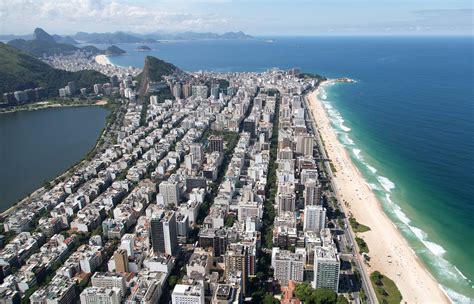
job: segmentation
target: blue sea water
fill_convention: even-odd
[[[263,71],[272,67],[287,68],[298,67],[303,71],[318,73],[328,77],[350,77],[358,81],[353,84],[337,84],[326,89],[326,102],[333,125],[354,161],[379,198],[385,211],[402,232],[420,258],[453,300],[460,303],[468,302],[474,298],[474,81],[474,38],[468,37],[275,37],[273,43],[260,40],[238,41],[190,41],[153,44],[151,53],[134,51],[135,45],[118,45],[128,51],[127,55],[110,58],[113,64],[142,67],[145,55],[152,55],[173,63],[184,70],[245,71]]]

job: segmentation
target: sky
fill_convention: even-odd
[[[474,15],[472,0],[285,0],[100,0],[0,0],[0,34],[29,34],[38,26],[53,34],[73,34],[79,31],[94,32],[106,32],[123,31],[140,33],[193,31],[198,32],[210,32],[243,31],[252,35],[425,35],[472,35]]]

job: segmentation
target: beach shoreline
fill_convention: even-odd
[[[8,114],[20,112],[24,112],[37,111],[45,109],[56,108],[60,108],[83,107],[106,106],[109,102],[102,100],[92,103],[74,103],[70,104],[64,103],[49,102],[47,101],[45,102],[31,103],[29,108],[24,108],[14,107],[10,109],[0,111],[0,115],[4,114]]]
[[[95,56],[95,62],[102,65],[113,65],[113,64],[109,59],[107,55],[99,55]]]
[[[322,89],[336,81],[330,80],[321,84],[318,88],[307,95],[308,103],[316,123],[318,131],[324,143],[324,148],[334,167],[333,179],[342,200],[341,204],[346,214],[352,214],[358,222],[370,227],[370,231],[355,234],[366,242],[370,251],[370,265],[364,264],[364,270],[368,275],[376,270],[387,276],[395,282],[403,297],[402,302],[413,303],[447,303],[451,301],[434,278],[422,263],[396,226],[388,217],[383,210],[380,202],[360,172],[352,161],[346,148],[339,142],[336,131],[332,127],[326,107],[318,96]]]

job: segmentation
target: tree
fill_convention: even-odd
[[[342,295],[338,295],[337,299],[336,304],[349,304],[349,301]]]
[[[276,304],[280,302],[276,299],[274,297],[271,293],[267,293],[263,299],[263,304]]]
[[[225,227],[233,227],[234,223],[235,223],[236,219],[235,215],[231,214],[229,214],[226,219],[225,222]]]
[[[319,289],[313,289],[310,284],[306,283],[302,283],[297,285],[294,293],[296,297],[305,303],[310,304],[344,304],[348,301],[343,297],[341,297],[345,299],[339,299],[337,293],[330,289],[321,288]]]
[[[329,304],[336,303],[337,299],[337,294],[332,290],[324,288],[320,289],[317,289],[313,291],[312,295],[312,299],[314,303],[321,304]]]
[[[383,275],[378,271],[374,271],[371,276],[372,276],[372,278],[374,282],[377,286],[381,286],[383,285],[382,278],[383,280]]]
[[[171,275],[168,280],[168,284],[171,290],[172,289],[173,289],[177,283],[178,281],[178,277],[175,275]]]
[[[261,303],[264,297],[264,292],[260,290],[258,291],[256,291],[251,294],[253,304],[254,303]]]

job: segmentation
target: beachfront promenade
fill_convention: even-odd
[[[349,244],[353,252],[352,256],[361,275],[362,282],[362,286],[365,291],[368,298],[367,303],[377,303],[377,298],[368,274],[364,269],[362,259],[356,244],[354,235],[347,216],[344,216],[344,223],[345,227],[339,227],[344,230],[344,234],[341,239],[341,243],[347,244],[347,240],[349,240]],[[309,104],[308,95],[306,95],[304,99],[305,107],[306,107],[311,118],[312,127],[316,137],[318,147],[323,159],[322,163],[324,164],[326,173],[329,175],[329,181],[332,189],[337,199],[337,203],[340,209],[344,210],[341,203],[342,199],[339,193],[337,186],[334,182],[334,178],[328,157],[319,132],[318,131],[313,112]],[[343,246],[340,246],[341,251]]]

